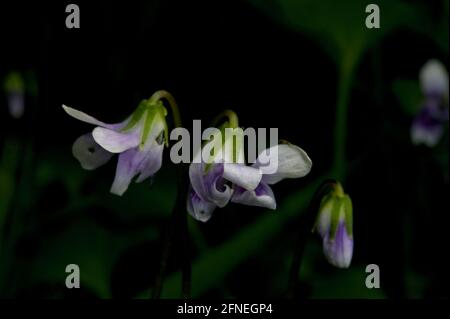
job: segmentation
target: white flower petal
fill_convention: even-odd
[[[449,86],[448,74],[446,69],[444,65],[440,61],[432,59],[425,64],[420,71],[419,77],[423,92],[426,94],[440,94],[448,96]]]
[[[223,177],[227,180],[248,190],[253,190],[257,187],[261,180],[262,176],[259,169],[241,164],[229,163],[225,163],[224,168]]]
[[[263,174],[262,182],[269,184],[274,184],[285,178],[298,178],[307,175],[310,171],[312,166],[312,162],[306,153],[299,147],[292,144],[281,144],[272,147],[262,152],[258,157],[256,161],[252,166],[260,169]]]
[[[123,123],[113,124],[109,124],[102,122],[91,116],[85,113],[67,106],[66,105],[62,105],[63,108],[67,114],[81,121],[98,126],[99,126],[111,129],[116,129],[121,126],[123,126]]]
[[[95,142],[90,132],[81,136],[75,141],[72,147],[72,152],[74,156],[80,163],[83,169],[89,170],[93,170],[103,165],[109,161],[113,154],[107,151]]]
[[[125,151],[131,148],[138,146],[140,142],[140,136],[134,132],[132,133],[121,133],[108,129],[100,127],[96,127],[92,133],[95,141],[101,146],[108,151],[114,153],[120,153]]]
[[[211,218],[212,214],[216,207],[216,205],[212,203],[205,201],[198,196],[191,187],[188,194],[187,203],[187,209],[190,215],[197,220],[204,222],[208,221]]]
[[[276,209],[276,201],[272,189],[267,185],[261,182],[255,190],[246,190],[240,187],[236,187],[231,200],[232,202],[246,205],[253,206],[263,207],[271,209]]]

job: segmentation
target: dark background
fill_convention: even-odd
[[[279,135],[307,151],[314,164],[311,174],[301,180],[287,180],[273,187],[279,204],[297,189],[301,189],[326,174],[333,162],[333,140],[338,77],[336,62],[321,46],[321,40],[283,25],[248,1],[148,1],[129,2],[77,1],[81,12],[81,29],[67,29],[65,7],[69,2],[38,2],[17,1],[0,4],[0,79],[13,69],[37,78],[38,94],[27,94],[25,116],[19,120],[10,119],[4,95],[0,101],[0,155],[7,139],[19,144],[12,202],[4,228],[9,235],[14,222],[20,225],[8,262],[11,266],[3,293],[7,297],[136,297],[151,286],[158,268],[164,230],[175,193],[173,166],[166,150],[164,165],[152,183],[132,184],[122,199],[108,193],[115,169],[115,160],[94,172],[84,172],[70,153],[74,139],[89,130],[89,126],[66,116],[61,107],[63,103],[86,112],[106,122],[119,122],[132,112],[139,102],[159,89],[169,90],[177,99],[185,125],[189,130],[193,119],[201,119],[204,126],[224,108],[234,108],[243,127],[278,127]],[[420,67],[430,58],[438,58],[448,66],[448,52],[437,44],[432,34],[405,27],[395,29],[363,52],[351,88],[347,145],[347,177],[342,183],[353,201],[355,249],[353,263],[349,270],[337,270],[328,265],[321,253],[320,241],[313,235],[307,248],[299,296],[315,298],[397,298],[448,297],[448,268],[446,244],[448,240],[448,160],[439,161],[437,152],[448,153],[448,130],[439,151],[413,146],[408,138],[412,116],[404,112],[392,90],[392,82],[398,78],[417,79]],[[296,223],[284,223],[272,238],[230,267],[217,279],[204,272],[205,289],[195,297],[276,297],[282,295],[296,232]],[[231,204],[216,212],[207,224],[194,224],[192,260],[206,256],[251,225],[265,214],[283,214]],[[81,263],[82,289],[75,292],[64,288],[64,264]],[[381,291],[371,291],[364,287],[365,266],[373,262],[381,268]],[[409,5],[423,8],[422,14],[433,21],[445,15],[443,2],[409,1]],[[170,261],[170,274],[178,269],[179,254],[174,253]],[[240,254],[231,252],[217,258],[231,259]],[[311,19],[321,20],[320,14],[311,11]]]

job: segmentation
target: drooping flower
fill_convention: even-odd
[[[241,137],[237,136],[237,141],[233,142],[233,137],[222,140],[221,136],[224,130],[222,129],[207,145],[218,142],[216,151],[207,162],[204,160],[205,156],[205,147],[198,153],[189,167],[190,187],[187,202],[187,208],[189,213],[196,219],[205,222],[209,220],[216,207],[222,208],[228,204],[234,192],[233,185],[238,185],[244,189],[250,190],[254,190],[260,182],[262,176],[259,170],[252,167],[246,166],[243,156],[243,145]]]
[[[18,119],[22,117],[24,113],[25,107],[25,86],[24,81],[20,73],[16,72],[12,72],[7,75],[4,83],[4,87],[7,97],[8,108],[10,114],[13,118]]]
[[[257,187],[253,190],[245,189],[237,185],[231,201],[237,203],[254,206],[265,207],[271,209],[276,209],[276,200],[270,185],[276,184],[283,179],[288,178],[298,178],[306,176],[310,171],[312,166],[312,162],[305,151],[293,144],[279,144],[264,151],[259,155],[252,167],[259,169],[262,175],[261,180]]]
[[[418,145],[423,144],[429,147],[433,147],[438,144],[444,132],[444,125],[449,119],[448,105],[449,89],[448,74],[443,64],[436,60],[429,60],[422,68],[419,75],[419,79],[424,96],[424,102],[412,124],[411,129],[411,139],[414,145]]]
[[[141,102],[136,110],[125,121],[115,124],[106,124],[82,112],[63,105],[64,110],[71,116],[82,121],[96,126],[93,131],[78,138],[73,145],[72,152],[84,169],[91,170],[98,168],[108,162],[114,154],[119,154],[115,177],[111,188],[111,192],[118,195],[122,195],[127,190],[130,183],[135,176],[138,183],[154,175],[161,168],[164,140],[167,144],[167,124],[165,119],[167,112],[161,101],[150,98]]]
[[[340,184],[336,183],[330,193],[324,196],[321,202],[315,228],[322,238],[323,252],[329,263],[339,268],[349,268],[353,253],[353,249],[354,243],[353,239],[352,218],[352,203],[350,198],[343,190]]]
[[[298,147],[291,144],[285,144],[277,145],[262,152],[252,166],[246,166],[245,161],[242,136],[236,135],[236,144],[233,144],[233,138],[224,140],[214,138],[213,141],[220,140],[222,152],[218,152],[210,164],[204,162],[191,164],[189,171],[191,185],[188,197],[187,210],[195,219],[205,222],[211,218],[212,213],[216,207],[222,208],[230,202],[276,209],[276,202],[273,192],[270,186],[285,178],[296,178],[304,176],[309,173],[312,163],[306,153]]]

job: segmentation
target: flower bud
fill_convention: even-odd
[[[341,185],[337,183],[332,186],[332,190],[322,198],[316,223],[316,228],[323,241],[323,251],[326,258],[330,264],[339,268],[348,268],[351,262],[353,251],[352,212],[352,203],[350,197],[344,193]]]

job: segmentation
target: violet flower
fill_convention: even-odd
[[[413,122],[411,128],[411,139],[414,145],[418,145],[423,144],[429,147],[433,147],[438,144],[444,132],[444,124],[449,120],[448,105],[449,88],[448,78],[448,74],[443,64],[436,60],[430,60],[421,69],[419,77],[422,90],[425,97],[425,101]]]
[[[74,156],[85,170],[93,170],[107,163],[114,154],[119,154],[115,177],[110,192],[120,196],[127,190],[132,179],[137,175],[136,182],[141,182],[155,174],[160,168],[162,164],[162,156],[165,140],[167,144],[167,124],[165,119],[167,112],[161,101],[150,98],[149,100],[143,100],[133,114],[122,122],[115,124],[106,124],[82,112],[63,105],[64,110],[71,116],[82,121],[96,126],[93,131],[78,138],[73,145],[72,150]]]
[[[215,155],[210,164],[204,162],[191,164],[189,170],[191,184],[187,201],[187,211],[196,219],[203,222],[208,221],[216,207],[222,208],[230,202],[276,209],[276,202],[273,192],[269,185],[274,184],[285,178],[296,178],[304,176],[309,173],[312,163],[306,153],[298,147],[290,144],[277,145],[261,153],[254,164],[250,166],[245,165],[242,136],[236,136],[236,144],[233,144],[233,138],[223,140],[214,138],[213,141],[219,140],[222,144],[221,150],[226,150]]]
[[[352,203],[350,197],[343,192],[342,186],[338,183],[331,192],[322,199],[316,224],[316,229],[322,238],[323,252],[328,262],[334,266],[341,268],[349,268],[352,259],[354,243],[353,239],[352,220]]]
[[[246,166],[243,156],[243,144],[239,136],[235,144],[232,137],[220,144],[221,144],[217,153],[207,162],[197,159],[204,153],[204,149],[199,153],[189,167],[190,187],[187,200],[187,210],[194,218],[200,221],[205,222],[209,220],[216,207],[222,208],[228,204],[234,192],[233,185],[237,185],[247,190],[254,190],[258,185],[262,176],[258,168]],[[222,141],[222,138],[212,138],[214,139],[206,145],[213,143],[218,140]]]

